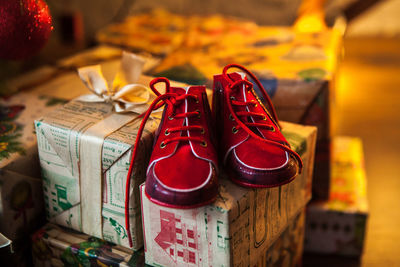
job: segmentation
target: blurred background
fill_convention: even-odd
[[[43,66],[57,66],[59,60],[103,43],[137,51],[130,46],[122,43],[108,42],[101,38],[101,33],[106,32],[110,41],[114,36],[107,30],[109,26],[124,22],[127,18],[134,17],[157,8],[163,8],[171,13],[184,16],[199,15],[205,16],[217,14],[265,26],[292,27],[300,16],[310,10],[300,6],[307,2],[311,3],[311,13],[322,14],[322,28],[314,32],[324,31],[324,27],[337,29],[341,39],[334,44],[339,48],[332,50],[339,59],[328,80],[333,94],[330,99],[332,103],[330,116],[332,136],[357,136],[363,141],[366,174],[368,189],[366,193],[369,208],[363,252],[359,256],[353,257],[332,254],[306,253],[303,257],[303,266],[400,266],[400,250],[398,244],[400,237],[400,176],[397,168],[400,164],[400,23],[400,0],[375,1],[369,0],[333,0],[321,1],[281,0],[214,0],[200,1],[178,0],[85,0],[47,0],[53,21],[54,29],[47,44],[39,53],[20,61],[0,59],[0,87],[3,93],[10,89],[8,82],[13,78]],[[168,53],[156,53],[152,55],[163,59]]]

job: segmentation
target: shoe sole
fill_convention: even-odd
[[[232,177],[238,176],[238,174],[235,174],[232,170],[228,170],[229,179],[236,184],[242,186],[242,187],[255,188],[269,188],[278,187],[287,184],[291,182],[297,177],[299,173],[297,172],[291,177],[284,181],[280,183],[272,184],[256,184],[244,182],[238,179]]]

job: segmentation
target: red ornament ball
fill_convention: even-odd
[[[53,28],[52,23],[52,19],[47,4],[42,0],[0,0],[0,58],[7,59],[18,60],[25,59],[32,56],[36,53],[44,46],[49,38]]]

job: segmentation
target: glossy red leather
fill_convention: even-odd
[[[204,205],[213,201],[216,197],[218,192],[217,173],[218,160],[211,134],[209,127],[210,117],[211,112],[208,104],[204,86],[193,86],[186,88],[182,88],[170,87],[169,92],[178,96],[190,95],[195,96],[175,102],[172,100],[174,106],[172,109],[171,104],[167,102],[163,115],[156,137],[148,168],[145,191],[150,200],[160,205],[178,208],[189,208]],[[172,140],[184,137],[191,137],[195,140],[179,140],[170,142],[167,140]],[[192,127],[192,129],[187,130],[183,127]],[[184,129],[172,131],[175,128]],[[187,117],[183,114],[189,114]]]
[[[292,181],[299,172],[302,164],[299,156],[293,151],[280,131],[278,120],[274,110],[268,110],[259,99],[248,80],[245,74],[237,72],[227,74],[215,75],[213,89],[213,119],[219,123],[216,123],[220,157],[231,180],[243,186],[250,187],[272,187],[281,185]],[[235,120],[241,120],[241,125]],[[247,72],[245,68],[238,66]],[[231,106],[233,113],[229,107]]]

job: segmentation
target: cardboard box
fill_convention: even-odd
[[[32,236],[32,252],[34,265],[38,267],[69,266],[111,266],[115,267],[144,266],[144,255],[143,251],[133,252],[133,251],[118,245],[68,229],[49,223]]]
[[[317,253],[354,256],[358,256],[362,254],[365,236],[368,214],[366,177],[364,166],[362,143],[359,138],[347,137],[341,137],[333,138],[333,155],[331,169],[331,186],[330,199],[326,201],[313,202],[308,205],[307,212],[305,251]]]
[[[301,155],[304,165],[303,172],[293,182],[280,187],[265,189],[251,189],[237,186],[224,177],[220,178],[219,198],[212,204],[194,209],[183,210],[163,207],[150,202],[144,193],[144,185],[141,186],[142,213],[144,234],[146,263],[155,266],[216,266],[243,265],[258,266],[259,260],[265,257],[266,253],[272,244],[305,205],[311,197],[312,174],[316,136],[316,127],[304,126],[282,122],[283,128],[282,132],[294,149]]]
[[[42,169],[44,196],[47,219],[60,225],[91,234],[117,244],[129,246],[127,234],[125,227],[125,186],[133,146],[141,120],[137,119],[137,115],[127,115],[132,121],[107,136],[101,141],[97,141],[102,138],[89,139],[89,147],[98,142],[102,142],[102,152],[93,156],[103,170],[99,170],[99,176],[92,179],[102,179],[97,197],[98,203],[89,197],[95,196],[87,192],[94,187],[93,182],[82,191],[82,176],[81,167],[84,160],[88,161],[92,159],[87,157],[89,151],[81,149],[83,134],[91,127],[98,125],[108,119],[112,111],[112,105],[92,102],[71,101],[62,107],[35,121],[39,152],[41,171]],[[153,134],[159,124],[159,119],[154,118],[149,120],[144,131],[138,153],[138,157],[131,182],[130,203],[130,214],[133,249],[139,249],[143,244],[138,186],[144,181],[146,165],[149,158],[153,140]],[[97,217],[98,221],[85,227],[85,219],[91,221],[97,219],[92,217]],[[98,214],[88,214],[97,206]],[[87,204],[81,206],[82,200]],[[85,168],[86,171],[94,171]]]

